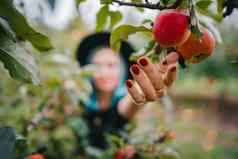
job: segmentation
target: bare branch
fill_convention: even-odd
[[[150,4],[151,3],[147,0],[145,0],[146,4]]]
[[[171,9],[179,7],[183,0],[176,0],[176,1],[173,5],[169,6],[169,9]]]
[[[142,8],[157,9],[158,9],[158,6],[155,4],[141,3],[136,3],[124,2],[120,0],[113,0],[113,2],[118,3],[120,5],[128,6],[132,6]]]
[[[176,8],[181,4],[183,0],[178,0],[173,4],[169,6],[161,5],[161,3],[159,2],[156,4],[152,4],[148,2],[150,1],[146,0],[145,2],[147,3],[139,3],[125,2],[121,0],[114,0],[112,1],[122,6],[129,6],[142,8],[155,9],[159,10],[170,9],[174,9]]]

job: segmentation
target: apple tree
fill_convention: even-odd
[[[179,63],[183,68],[191,64],[196,64],[201,62],[213,54],[216,44],[222,42],[221,36],[216,26],[217,25],[223,22],[224,18],[230,15],[238,6],[237,0],[162,0],[158,1],[148,0],[100,0],[101,6],[100,10],[97,12],[96,31],[110,30],[111,34],[110,41],[111,48],[118,51],[123,40],[128,40],[128,37],[136,33],[141,33],[148,37],[147,45],[141,47],[139,51],[134,53],[130,58],[130,60],[135,61],[141,56],[148,56],[154,63],[158,63],[168,54],[174,51],[180,54]],[[120,10],[111,10],[109,6],[126,7],[132,7],[138,9],[143,14],[144,9],[148,9],[152,10],[158,14],[155,19],[146,18],[140,25],[119,24],[123,17],[123,15]],[[116,158],[154,158],[156,157],[165,159],[168,158],[179,158],[175,151],[168,150],[161,152],[155,152],[157,151],[142,153],[135,153],[144,151],[134,145],[136,148],[134,149],[124,146],[116,152]],[[76,0],[78,6],[79,5],[87,0]],[[152,147],[159,143],[155,142]],[[154,153],[153,157],[149,156]],[[151,154],[147,156],[146,154]]]
[[[109,30],[111,31],[111,36],[110,41],[111,47],[118,51],[122,40],[127,40],[130,35],[140,32],[146,35],[149,39],[147,46],[144,46],[139,52],[132,55],[130,60],[135,60],[140,56],[145,55],[151,58],[154,62],[158,62],[163,57],[171,51],[177,51],[180,55],[179,63],[183,67],[191,63],[198,63],[210,56],[214,50],[216,42],[221,42],[222,40],[219,32],[215,25],[221,23],[226,16],[230,15],[235,8],[238,8],[237,1],[233,0],[162,0],[158,1],[146,0],[132,0],[128,1],[120,0],[100,0],[101,8],[97,14],[97,18],[96,31]],[[122,7],[133,7],[138,9],[143,13],[143,9],[150,9],[158,12],[158,16],[154,19],[145,19],[140,26],[136,26],[124,24],[117,26],[123,17],[123,15],[119,10],[113,11],[109,9],[111,5]],[[81,4],[87,0],[76,0],[76,4]],[[109,21],[110,25],[106,25]]]
[[[167,54],[173,51],[177,51],[180,55],[179,64],[184,67],[190,63],[197,63],[208,57],[213,53],[216,42],[221,42],[221,38],[214,24],[222,23],[223,19],[231,14],[234,9],[238,8],[238,4],[237,0],[162,0],[158,1],[146,0],[100,0],[101,7],[97,14],[97,20],[96,31],[101,31],[106,29],[111,31],[110,45],[114,49],[119,51],[122,40],[127,40],[130,35],[140,32],[146,35],[149,39],[147,45],[141,48],[141,51],[135,53],[130,57],[132,61],[143,55],[148,56],[152,61],[157,62]],[[0,0],[0,60],[7,71],[12,78],[27,83],[40,84],[39,75],[39,69],[34,54],[27,48],[32,47],[41,52],[49,51],[53,48],[47,36],[38,32],[30,26],[25,18],[15,7],[12,0]],[[134,7],[140,10],[143,15],[143,9],[151,9],[158,13],[157,19],[145,19],[141,25],[135,26],[126,24],[122,25],[118,25],[124,15],[118,10],[110,10],[110,5],[115,5],[121,7]],[[0,153],[3,158],[10,159],[14,156],[14,150],[16,145],[25,140],[23,137],[17,135],[13,128],[3,126],[0,130]],[[136,154],[134,149],[127,148],[116,149],[116,158],[129,158]],[[160,136],[153,144],[163,143],[168,140],[174,139],[174,134],[170,132]],[[170,149],[160,153],[159,158],[176,158],[178,155]],[[154,154],[150,150],[138,147],[136,152],[148,151],[139,155],[140,158],[150,158],[144,154]],[[102,158],[111,158],[115,148],[105,153]],[[123,148],[123,141],[119,139],[112,138],[113,142]],[[76,0],[78,6],[88,0]],[[107,25],[108,21],[111,24]]]

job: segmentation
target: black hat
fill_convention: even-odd
[[[106,32],[101,32],[99,33],[95,33],[88,36],[83,39],[80,43],[78,47],[76,52],[77,54],[77,61],[79,62],[80,66],[85,66],[83,65],[89,64],[88,58],[92,56],[91,55],[94,51],[92,50],[94,50],[101,47],[110,47],[110,33]],[[134,50],[132,46],[127,42],[123,41],[119,52],[121,56],[124,61],[126,69],[129,70],[128,68],[130,65],[131,64],[129,60],[130,55],[134,52]]]

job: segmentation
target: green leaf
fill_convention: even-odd
[[[238,68],[238,59],[233,59],[235,60],[229,61],[229,63],[230,65],[236,68]]]
[[[154,22],[150,19],[146,19],[141,23],[143,24],[147,24],[148,23],[152,24]]]
[[[167,148],[163,151],[162,151],[160,155],[159,154],[160,159],[180,159],[180,157],[178,153],[172,149],[171,148]]]
[[[1,158],[6,159],[12,159],[14,157],[15,145],[16,140],[15,133],[14,129],[9,127],[1,127],[0,130],[0,150]]]
[[[131,0],[132,3],[143,3],[143,1],[141,0]],[[136,8],[137,10],[141,12],[145,11],[144,10],[143,8],[137,7]]]
[[[208,8],[212,3],[214,1],[210,0],[201,0],[196,3],[196,7],[200,8],[201,9],[208,9]]]
[[[123,139],[116,135],[108,135],[107,134],[106,139],[111,146],[114,146],[119,147],[117,148],[123,147],[124,143],[125,144],[123,140]]]
[[[10,38],[15,41],[17,41],[16,35],[15,34],[11,29],[7,21],[3,19],[0,17],[0,25],[2,25],[2,26],[5,30],[5,32],[9,38]]]
[[[83,137],[87,136],[88,132],[89,131],[85,121],[83,120],[85,119],[79,118],[69,118],[67,121],[67,122],[70,126],[77,134],[79,136]]]
[[[129,61],[134,62],[135,62],[142,56],[137,54],[138,53],[134,53],[130,55],[129,60]]]
[[[26,151],[27,145],[27,139],[23,136],[19,134],[15,134],[15,147],[16,151],[18,151],[22,153],[25,151]]]
[[[107,24],[109,17],[110,19],[110,28],[108,29],[112,30],[115,25],[119,22],[120,22],[122,18],[122,14],[118,11],[111,11],[109,10],[109,6],[107,5],[103,5],[105,6],[102,6],[100,10],[99,10],[97,14],[96,31],[99,32],[104,30]]]
[[[4,65],[4,67],[8,70],[11,77],[18,80],[29,83],[38,84],[39,84],[38,74],[39,72],[38,68],[35,61],[34,57],[22,47],[12,39],[8,32],[7,34],[6,28],[2,26],[2,23],[0,23],[0,40],[1,38],[0,45],[0,61],[2,61]]]
[[[223,16],[222,12],[223,10],[223,6],[221,6],[219,7],[220,4],[217,5],[219,6],[217,7],[221,9],[216,9],[218,10],[217,13],[215,13],[210,10],[209,11],[209,6],[215,1],[211,0],[201,0],[196,3],[196,8],[198,12],[204,15],[209,17],[218,22],[221,22],[223,20]],[[219,2],[221,3],[223,2]]]
[[[147,45],[145,49],[146,53],[150,52],[154,47],[156,43],[154,40],[151,40]]]
[[[156,64],[157,63],[160,61],[160,57],[159,54],[155,53],[153,53],[148,56],[152,63]]]
[[[146,53],[145,48],[140,49],[139,51],[135,52],[130,55],[129,60],[132,62],[136,62],[140,57],[145,55]]]
[[[223,8],[224,0],[217,0],[217,10],[218,14],[222,14],[223,12]]]
[[[96,16],[97,18],[96,26],[96,30],[97,32],[101,31],[105,28],[109,14],[110,14],[109,10],[109,6],[108,5],[104,5],[98,12]]]
[[[30,27],[23,15],[15,8],[11,0],[1,0],[0,3],[0,17],[1,17],[8,21],[9,24],[12,30],[16,33],[16,37],[20,40],[28,40],[34,47],[40,51],[47,51],[52,49],[53,48],[48,38],[44,35],[40,33],[35,31],[34,29]]]
[[[148,56],[151,60],[152,58],[153,60],[152,63],[153,62],[157,62],[157,60],[159,58],[157,58],[159,54],[154,53],[154,50],[156,42],[154,40],[150,40],[152,41],[149,41],[145,48],[143,48],[137,52],[134,53],[130,55],[129,60],[133,62],[135,62],[142,56],[146,56],[144,55]],[[152,50],[153,52],[151,52]],[[153,57],[151,58],[149,57]],[[154,59],[156,59],[155,61]]]
[[[110,26],[110,30],[112,30],[114,26],[120,22],[122,18],[122,16],[121,12],[117,11],[111,11],[110,14],[111,23]]]
[[[76,5],[80,5],[81,3],[87,1],[85,0],[75,0],[76,4]]]
[[[129,36],[135,33],[139,32],[143,32],[150,33],[151,35],[151,30],[143,26],[138,26],[126,25],[122,25],[116,28],[116,29],[112,31],[110,39],[110,44],[111,48],[112,48],[117,51],[119,51],[121,45],[121,41],[128,39]]]
[[[49,97],[47,96],[48,97],[44,97],[38,106],[37,109],[38,112],[42,112],[43,110],[47,105],[49,101]]]
[[[182,9],[188,9],[189,7],[189,1],[187,0],[183,0],[179,7],[177,8]]]
[[[223,15],[221,14],[216,14],[209,10],[205,10],[201,9],[198,8],[198,10],[197,8],[198,12],[204,15],[209,17],[218,22],[221,22],[223,19]]]
[[[131,2],[136,3],[142,3],[144,1],[140,0],[131,0]]]
[[[100,3],[103,4],[112,4],[113,0],[100,0]]]

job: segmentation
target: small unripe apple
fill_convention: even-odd
[[[154,38],[156,41],[162,47],[166,48],[170,47],[174,47],[178,46],[182,44],[187,40],[190,35],[189,24],[189,18],[185,13],[185,12],[177,10],[168,10],[161,12],[156,18],[153,27],[153,32]]]
[[[215,47],[215,40],[213,36],[208,29],[204,28],[202,28],[202,32],[203,34],[201,38],[197,38],[194,34],[191,34],[187,41],[182,45],[178,47],[178,52],[182,55],[184,59],[189,61],[191,63],[198,63],[210,56],[213,52]]]

